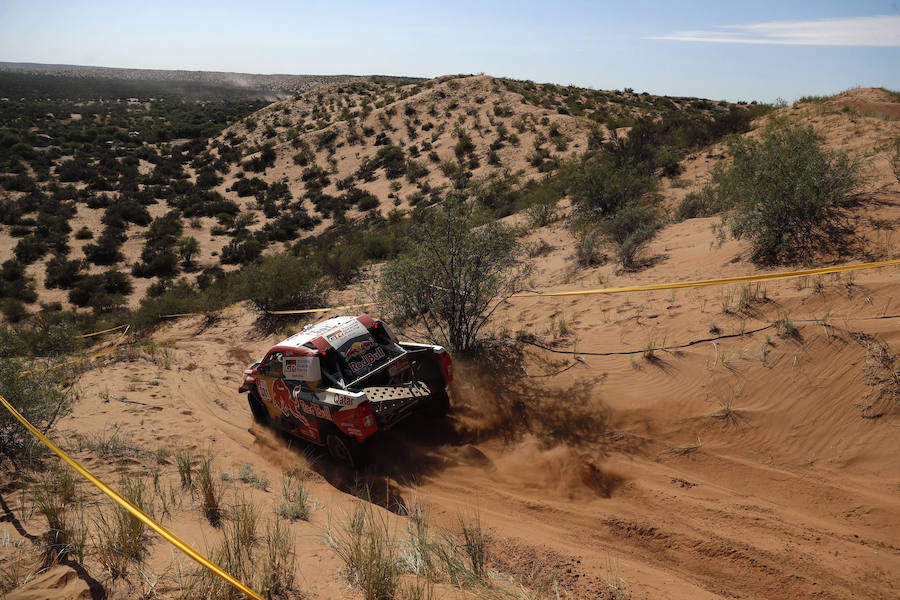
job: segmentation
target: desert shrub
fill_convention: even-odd
[[[718,213],[726,208],[725,202],[716,188],[712,186],[706,185],[698,192],[690,192],[679,204],[676,210],[675,218],[679,221],[693,218],[708,217]]]
[[[403,176],[406,171],[406,162],[404,150],[398,146],[388,145],[379,149],[376,156],[376,159],[380,165],[384,167],[385,174],[388,179],[395,179]]]
[[[645,204],[632,204],[621,209],[603,223],[603,229],[614,245],[618,259],[623,269],[633,269],[637,264],[636,260],[639,254],[653,238],[662,224],[662,220],[656,208]]]
[[[497,298],[513,292],[525,270],[521,259],[522,251],[511,229],[495,220],[477,228],[478,220],[470,207],[460,204],[441,207],[430,211],[411,229],[412,250],[389,263],[382,272],[381,295],[399,323],[420,323],[429,337],[459,351],[472,351],[478,346],[482,329],[492,314],[489,308]]]
[[[133,288],[132,283],[127,274],[115,270],[111,270],[99,275],[87,275],[80,278],[73,286],[69,293],[69,301],[78,306],[91,306],[97,311],[104,311],[117,308],[124,303],[124,297],[130,294]]]
[[[15,259],[11,259],[3,262],[2,266],[0,266],[0,298],[9,299],[14,299],[26,302],[34,302],[37,298],[37,294],[34,288],[33,282],[26,276],[25,269],[25,265]]]
[[[264,191],[268,188],[268,184],[257,177],[254,177],[250,179],[243,178],[239,179],[233,184],[231,189],[238,194],[239,197],[253,196],[259,192]]]
[[[596,226],[591,224],[583,223],[573,232],[576,243],[575,249],[577,262],[582,266],[589,267],[600,265],[606,262],[606,240],[601,230]]]
[[[42,432],[48,431],[58,419],[68,412],[70,405],[70,397],[62,386],[64,379],[63,370],[59,369],[45,373],[21,373],[30,364],[11,358],[4,358],[0,363],[0,394],[6,399],[27,419]],[[22,460],[27,459],[36,446],[36,439],[5,408],[0,413],[0,456],[19,466]]]
[[[638,199],[657,188],[657,179],[633,162],[619,162],[601,154],[586,160],[573,172],[570,183],[570,191],[578,213],[581,218],[595,219],[608,217],[630,202]]]
[[[30,314],[22,301],[16,298],[8,297],[0,299],[0,312],[7,321],[11,323],[17,323],[25,319]]]
[[[91,230],[86,226],[84,226],[75,233],[75,238],[81,240],[89,239],[93,238],[94,234],[92,230]]]
[[[406,166],[406,177],[409,182],[412,183],[429,174],[427,166],[421,162],[412,160],[409,160]]]
[[[729,143],[729,152],[733,159],[732,166],[715,174],[712,184],[734,209],[724,218],[733,236],[750,240],[753,261],[766,264],[779,263],[805,257],[825,247],[842,245],[848,232],[843,220],[848,199],[859,188],[861,181],[859,166],[844,152],[824,150],[812,127],[782,127],[767,131],[760,140],[737,138]]]
[[[88,261],[97,265],[111,265],[121,261],[124,257],[119,249],[124,242],[126,238],[123,230],[117,228],[107,227],[95,243],[86,244],[83,249],[85,255]]]
[[[543,227],[552,223],[559,218],[559,213],[556,200],[551,198],[542,199],[535,201],[525,209],[526,214],[530,226],[534,228]]]
[[[233,239],[223,248],[220,257],[222,264],[247,264],[259,257],[263,249],[263,244],[257,238],[251,237],[243,240]]]
[[[472,154],[475,150],[475,146],[470,136],[461,128],[456,128],[455,135],[458,140],[454,147],[454,152],[460,161],[466,154]]]
[[[892,170],[894,174],[898,181],[900,181],[900,137],[893,139],[892,145],[893,147],[893,152],[890,158],[890,162]]]
[[[378,513],[368,504],[358,503],[353,513],[346,515],[344,522],[338,525],[329,524],[326,540],[328,544],[343,561],[348,579],[351,583],[361,589],[365,597],[372,600],[396,597],[402,571],[399,545],[384,515]]]
[[[46,242],[42,239],[33,234],[29,234],[20,239],[14,249],[13,253],[16,259],[23,264],[27,265],[32,263],[44,256],[48,250]]]
[[[258,155],[244,162],[242,166],[248,171],[257,172],[263,172],[268,168],[273,166],[277,155],[271,144],[266,144]]]
[[[167,277],[176,275],[178,271],[178,257],[176,253],[176,243],[183,230],[181,214],[178,210],[172,210],[166,214],[153,220],[145,236],[146,242],[141,254],[141,263],[137,263],[133,266],[132,273],[138,277],[152,277],[156,276]]]
[[[58,288],[65,289],[69,289],[79,280],[84,263],[80,260],[69,260],[59,257],[53,257],[46,263],[46,273],[45,286],[49,289]]]
[[[325,291],[320,272],[310,261],[301,260],[289,254],[279,254],[265,258],[262,262],[246,267],[241,275],[247,296],[260,311],[312,308],[323,304]]]
[[[196,183],[199,188],[204,189],[208,189],[217,186],[222,182],[222,178],[217,175],[215,169],[209,167],[198,170]]]

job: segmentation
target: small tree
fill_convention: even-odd
[[[200,248],[198,240],[191,236],[184,236],[179,238],[176,245],[178,254],[182,262],[183,266],[187,269],[192,266],[194,257],[200,252]]]
[[[527,268],[521,260],[522,250],[511,228],[495,221],[479,227],[477,219],[470,205],[458,204],[433,208],[413,229],[412,250],[388,264],[382,272],[381,295],[394,319],[401,323],[420,323],[430,339],[440,342],[461,353],[473,350],[478,346],[482,329],[500,303],[496,299],[506,297],[515,291]]]
[[[768,264],[789,261],[812,253],[836,242],[841,244],[847,229],[842,220],[847,198],[859,188],[861,181],[858,166],[843,152],[824,151],[812,127],[788,127],[769,131],[759,140],[736,138],[730,142],[729,151],[734,160],[732,166],[714,175],[713,184],[734,209],[724,218],[735,238],[750,239],[753,261]]]

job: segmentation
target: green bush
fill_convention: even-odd
[[[289,254],[278,254],[265,259],[244,269],[240,276],[247,296],[257,308],[263,311],[310,308],[321,306],[324,301],[325,289],[320,271],[308,261],[301,260]]]
[[[690,192],[679,204],[676,210],[676,220],[681,221],[688,219],[713,216],[728,207],[715,187],[707,185],[702,188],[699,192]]]
[[[798,127],[771,128],[760,140],[740,138],[730,141],[729,149],[733,162],[730,168],[721,170],[713,178],[712,184],[734,209],[725,218],[733,236],[750,240],[753,260],[765,264],[781,263],[807,257],[822,249],[844,245],[848,231],[843,220],[849,197],[860,188],[861,180],[859,167],[844,152],[824,151],[812,127]]]
[[[18,360],[6,358],[0,362],[0,393],[7,400],[27,419],[42,432],[48,431],[59,418],[67,413],[70,405],[70,397],[62,390],[63,374],[58,370],[37,374],[21,374],[22,370],[27,369],[29,364]],[[0,455],[19,467],[35,447],[35,438],[3,407],[0,411]]]
[[[623,269],[634,269],[637,265],[637,258],[639,254],[651,241],[663,223],[657,208],[643,204],[632,204],[621,209],[603,223],[603,228],[610,240],[614,245],[618,259]]]
[[[525,271],[521,248],[512,229],[492,219],[479,228],[482,220],[463,203],[456,205],[446,205],[430,210],[411,227],[412,250],[387,264],[382,272],[381,295],[398,323],[421,323],[426,333],[432,340],[441,342],[457,351],[465,352],[475,350],[481,341],[481,331],[492,314],[490,308],[498,298],[514,291]]]
[[[614,214],[621,208],[655,190],[658,185],[657,179],[651,174],[646,173],[643,169],[630,162],[622,163],[613,160],[602,154],[585,160],[572,174],[570,184],[570,193],[576,205],[578,217],[590,219],[606,218]]]

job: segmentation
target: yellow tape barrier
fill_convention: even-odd
[[[366,303],[331,307],[310,309],[292,310],[266,311],[266,314],[276,315],[299,314],[305,314],[323,312],[327,312],[335,310],[342,310],[352,308],[361,308],[376,305],[376,302],[370,302]]]
[[[108,486],[46,437],[12,406],[1,394],[0,401],[13,416],[18,420],[47,447],[55,453],[64,461],[115,502],[198,563],[248,596],[257,600],[264,600],[261,596],[200,554],[141,510]]]
[[[900,265],[900,259],[886,261],[813,269],[789,272],[774,273],[725,278],[629,286],[614,288],[603,288],[599,289],[541,293],[541,292],[515,294],[509,297],[510,299],[520,298],[553,297],[623,293],[628,292],[649,291],[720,285],[725,285],[735,283],[765,281],[842,272],[865,269]]]
[[[107,333],[129,327],[128,323],[100,331],[79,335],[75,337],[81,339],[82,339],[91,337]]]
[[[591,295],[623,293],[721,285],[746,282],[767,281],[882,267],[900,265],[900,259],[888,261],[812,269],[797,271],[713,279],[630,286],[561,292],[539,292],[514,294],[508,299]],[[309,309],[266,311],[266,314],[275,315],[307,314],[373,306],[376,302]],[[175,318],[189,316],[205,316],[207,313],[178,313],[174,314],[162,315],[163,318]],[[236,309],[232,307],[215,312],[223,312]],[[440,289],[445,289],[438,286],[431,286]]]
[[[22,371],[21,374],[30,374],[47,372],[84,361],[98,358],[111,352],[120,346],[124,340],[131,325],[126,324],[103,332],[97,332],[80,337],[89,337],[110,331],[125,328],[119,339],[110,346],[89,356],[76,358],[45,368]]]

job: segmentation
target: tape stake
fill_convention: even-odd
[[[121,507],[130,513],[196,562],[246,595],[255,600],[264,600],[263,597],[223,570],[154,520],[140,509],[103,482],[46,437],[12,406],[1,394],[0,403],[40,441],[71,467]]]

